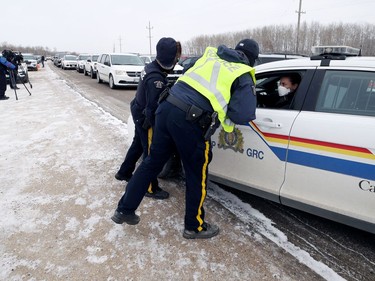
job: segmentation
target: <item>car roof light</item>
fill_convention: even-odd
[[[360,50],[359,48],[355,48],[348,46],[313,46],[311,50],[313,55],[330,55],[328,54],[335,55],[355,56],[360,56]]]

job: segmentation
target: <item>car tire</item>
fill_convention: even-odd
[[[98,83],[102,83],[103,82],[100,78],[99,73],[96,74],[97,81]]]
[[[96,73],[91,67],[90,70],[90,75],[92,79],[95,79],[96,77]]]
[[[114,82],[113,76],[111,73],[109,76],[109,86],[111,89],[115,89],[116,87],[115,83]]]
[[[29,78],[27,73],[22,80],[22,84],[23,82],[24,84],[29,82]]]

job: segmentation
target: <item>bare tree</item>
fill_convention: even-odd
[[[267,26],[238,32],[212,35],[202,35],[194,38],[183,44],[184,49],[188,50],[190,54],[202,54],[207,46],[218,46],[223,44],[233,48],[238,41],[244,38],[253,38],[258,42],[262,53],[293,53],[296,45],[296,27],[293,25],[276,25],[272,26]],[[309,24],[303,22],[300,28],[300,36],[299,49],[301,54],[310,55],[312,46],[319,45],[346,45],[362,49],[362,55],[375,55],[375,25],[371,24],[362,24],[364,25],[352,24],[334,23],[327,25],[322,25],[317,22],[313,22]]]

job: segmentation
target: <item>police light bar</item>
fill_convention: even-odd
[[[347,46],[313,46],[311,50],[312,50],[313,55],[319,55],[332,54],[339,55],[354,56],[358,56],[360,53],[360,49]]]

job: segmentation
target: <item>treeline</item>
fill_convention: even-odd
[[[51,56],[58,52],[54,50],[49,49],[51,48],[39,46],[33,47],[27,47],[19,46],[5,42],[2,42],[0,45],[0,49],[1,51],[7,49],[9,49],[14,51],[18,51],[22,53],[31,53],[37,55]]]
[[[254,38],[259,44],[261,53],[297,53],[305,55],[311,55],[311,46],[320,45],[345,45],[362,49],[362,55],[367,56],[375,56],[375,24],[352,24],[334,23],[327,25],[323,25],[316,22],[311,23],[302,23],[300,27],[299,36],[297,36],[297,29],[296,25],[277,25],[260,27],[237,32],[233,32],[213,35],[200,35],[182,43],[183,54],[188,55],[201,55],[207,46],[218,46],[223,44],[229,47],[234,47],[238,41],[244,38]],[[4,42],[0,44],[0,50],[9,49],[26,53],[30,53],[48,56],[57,53],[56,49],[52,50],[47,47],[29,47],[17,46]]]
[[[238,41],[244,38],[254,38],[259,44],[261,53],[297,53],[305,55],[311,55],[311,47],[318,45],[344,45],[362,49],[363,56],[375,56],[375,25],[371,24],[352,24],[334,23],[327,25],[323,25],[316,22],[309,23],[311,24],[303,23],[300,27],[299,38],[297,39],[297,29],[296,25],[276,25],[250,29],[243,31],[219,34],[215,35],[201,35],[183,43],[183,54],[198,55],[202,54],[207,46],[213,46],[218,47],[221,43],[230,47],[234,47]],[[297,41],[299,42],[297,49]]]

